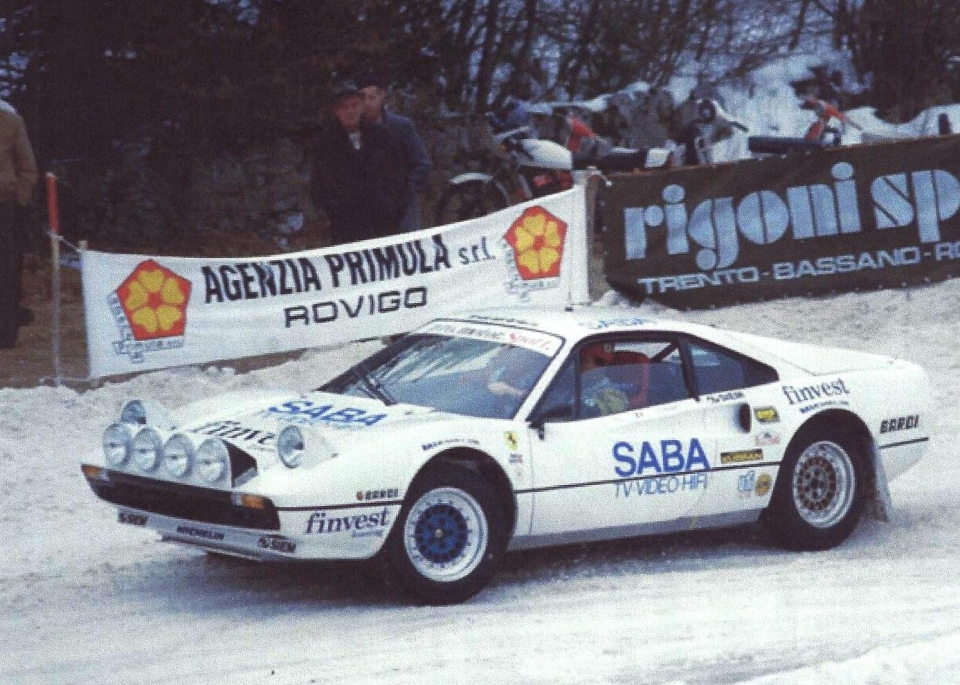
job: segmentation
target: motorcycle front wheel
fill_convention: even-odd
[[[507,197],[500,187],[492,180],[485,180],[473,179],[449,185],[445,188],[438,201],[435,214],[435,225],[443,225],[485,216],[495,211],[505,208],[508,204]]]

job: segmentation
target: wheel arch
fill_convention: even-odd
[[[499,496],[508,522],[508,530],[512,533],[515,528],[517,516],[517,504],[512,485],[504,469],[493,457],[483,451],[474,449],[461,447],[447,450],[438,453],[428,460],[419,470],[411,482],[411,490],[418,479],[438,465],[447,464],[468,468],[484,478],[492,485]]]

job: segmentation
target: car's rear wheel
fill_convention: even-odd
[[[864,473],[862,456],[849,438],[821,430],[803,430],[793,441],[782,464],[770,505],[765,518],[781,543],[790,548],[806,550],[819,550],[832,548],[847,538],[857,525],[864,508]]]
[[[387,560],[406,590],[418,600],[428,604],[449,604],[463,601],[474,595],[490,580],[506,544],[506,515],[496,491],[482,476],[464,467],[443,464],[433,468],[416,481],[402,509],[400,517],[387,543]]]

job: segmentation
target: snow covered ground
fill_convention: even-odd
[[[501,683],[861,683],[960,683],[960,509],[957,495],[960,467],[952,448],[960,442],[960,363],[954,342],[960,337],[960,280],[918,289],[848,294],[824,299],[793,299],[704,312],[680,313],[645,304],[644,311],[758,333],[895,355],[924,364],[935,380],[939,411],[930,418],[934,436],[925,460],[891,485],[895,511],[891,523],[864,521],[848,542],[829,552],[796,554],[772,547],[757,528],[705,532],[512,554],[490,586],[466,605],[442,608],[411,607],[357,565],[265,565],[222,559],[158,542],[152,534],[116,524],[114,511],[94,498],[78,471],[82,454],[97,449],[101,432],[128,396],[150,397],[172,405],[242,387],[310,387],[377,347],[375,343],[307,353],[301,360],[246,374],[191,369],[156,372],[82,393],[64,388],[0,389],[0,521],[6,546],[0,576],[0,683]]]

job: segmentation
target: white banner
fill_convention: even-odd
[[[584,186],[507,209],[486,217],[442,227],[331,248],[265,257],[223,259],[156,257],[84,251],[81,264],[90,376],[98,377],[322,346],[406,332],[433,318],[473,308],[516,304],[556,305],[588,301],[588,236]]]

